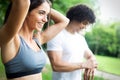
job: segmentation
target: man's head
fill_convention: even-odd
[[[66,15],[68,19],[69,18],[71,23],[71,21],[76,21],[82,23],[80,22],[87,21],[91,24],[95,22],[95,16],[93,10],[92,12],[92,8],[91,10],[88,6],[81,4],[74,6],[69,9]]]

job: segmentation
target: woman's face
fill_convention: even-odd
[[[35,28],[37,31],[41,31],[41,29],[42,29],[44,24],[48,21],[47,18],[48,15],[50,11],[50,5],[46,2],[45,2],[39,6],[31,11],[28,15],[26,19],[27,25],[28,25],[30,29],[34,30]]]

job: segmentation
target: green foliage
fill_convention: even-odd
[[[110,25],[107,25],[99,24],[94,27],[91,32],[89,32],[86,34],[86,38],[90,47],[95,54],[105,55],[117,57],[120,55],[120,47],[119,43],[120,45],[120,39],[119,41],[120,35],[119,31],[118,33],[119,28],[118,30],[118,25],[120,25],[120,23],[114,23]]]
[[[118,56],[119,58],[120,56],[120,24],[116,26],[116,32],[117,44],[117,53],[119,53]]]
[[[93,4],[97,1],[89,0],[53,0],[53,8],[57,9],[59,11],[64,14],[65,14],[68,9],[72,6],[78,4],[85,4],[93,8]]]
[[[0,0],[0,28],[2,26],[5,14],[6,9],[8,5],[8,0]]]

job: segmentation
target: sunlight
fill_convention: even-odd
[[[113,21],[120,20],[120,8],[119,10],[120,6],[119,7],[120,0],[98,0],[100,5],[100,14],[101,12],[100,20],[105,21],[111,21],[112,20]]]

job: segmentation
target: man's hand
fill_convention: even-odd
[[[84,69],[88,68],[86,69],[90,69],[97,68],[97,64],[98,65],[96,61],[97,60],[88,59],[87,61],[82,63],[82,68]]]
[[[94,80],[94,69],[85,69],[84,74],[84,80]]]

